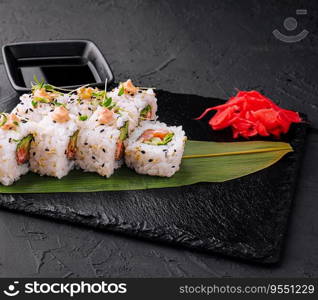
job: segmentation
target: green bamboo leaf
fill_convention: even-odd
[[[138,190],[152,188],[177,187],[202,182],[222,182],[248,175],[268,167],[275,163],[288,153],[294,151],[289,144],[281,142],[271,142],[263,141],[224,143],[193,141],[188,141],[186,147],[180,171],[170,178],[155,177],[136,174],[134,171],[124,167],[116,171],[115,174],[108,179],[102,177],[94,173],[87,173],[79,171],[73,171],[67,176],[60,180],[50,177],[44,177],[31,173],[24,176],[16,183],[8,187],[0,186],[0,193],[44,193],[67,192],[85,192],[104,191],[127,190]]]

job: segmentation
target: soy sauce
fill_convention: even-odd
[[[79,85],[92,84],[101,81],[95,68],[92,64],[78,57],[57,57],[55,58],[27,59],[19,59],[18,64],[19,75],[22,77],[25,87],[31,88],[31,82],[34,81],[34,75],[40,80],[43,80],[48,83],[58,87],[74,86]]]

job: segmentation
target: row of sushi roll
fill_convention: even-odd
[[[85,86],[72,91],[64,90],[35,79],[32,88],[32,93],[21,95],[19,103],[10,114],[4,113],[0,115],[0,182],[4,185],[10,185],[30,170],[41,175],[53,176],[59,178],[66,176],[73,168],[80,168],[85,171],[98,173],[102,176],[109,177],[125,162],[127,166],[142,174],[171,177],[179,169],[183,153],[186,137],[182,127],[170,127],[163,123],[157,121],[157,100],[153,89],[136,87],[131,80],[121,83],[111,91],[102,90]]]

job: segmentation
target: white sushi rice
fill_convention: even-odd
[[[120,132],[117,128],[105,125],[98,124],[97,117],[98,112],[95,112],[90,119],[80,131],[78,139],[78,149],[76,155],[76,162],[79,167],[85,171],[90,172],[96,172],[102,176],[110,177],[116,168],[120,167],[122,161],[115,161],[116,145],[119,138]]]
[[[20,98],[20,102],[11,112],[22,118],[24,118],[31,121],[38,122],[40,121],[52,111],[53,111],[55,106],[53,102],[49,103],[45,103],[37,102],[37,104],[35,108],[32,103],[33,98],[34,98],[32,94],[23,94]],[[60,94],[56,99],[56,101],[62,104],[66,104],[68,100],[69,96],[65,94]]]
[[[118,108],[116,127],[119,129],[124,126],[127,121],[129,122],[128,131],[128,136],[138,125],[139,119],[139,115],[138,111],[136,107],[132,101],[128,101],[121,99],[117,99],[116,106]]]
[[[140,125],[125,142],[125,161],[128,167],[133,168],[137,173],[150,175],[154,176],[169,177],[173,175],[179,170],[184,150],[184,147],[186,139],[185,132],[183,131],[181,126],[168,126],[162,122],[144,121]],[[140,136],[148,129],[163,129],[174,133],[172,140],[166,145],[151,145],[143,143],[139,140]]]
[[[138,110],[140,114],[143,109],[148,105],[152,106],[151,107],[151,115],[150,120],[156,120],[157,116],[156,115],[158,107],[157,106],[157,99],[153,90],[153,89],[149,88],[151,89],[143,90],[139,91],[134,97],[133,95],[133,99]]]
[[[0,128],[0,183],[7,186],[12,184],[29,171],[29,164],[27,163],[20,166],[17,162],[16,155],[16,151],[18,143],[21,139],[27,136],[30,132],[30,128],[28,123],[24,124],[22,123],[14,130],[5,130]]]
[[[72,115],[70,120],[64,123],[56,123],[52,118],[52,113],[49,114],[36,124],[33,129],[34,141],[31,146],[30,159],[30,166],[32,171],[41,175],[53,176],[59,178],[66,176],[73,167],[75,163],[74,160],[69,160],[66,155],[66,152],[70,141],[70,137],[79,129],[75,121],[75,117]]]
[[[157,110],[157,99],[153,90],[153,89],[150,88],[146,90],[140,90],[134,95],[124,94],[120,96],[118,94],[120,90],[119,88],[116,88],[106,94],[113,99],[116,102],[120,103],[125,102],[129,103],[133,102],[133,103],[137,110],[138,115],[138,119],[139,118],[141,111],[148,105],[152,106],[151,107],[151,116],[150,120],[154,120],[158,117],[156,116]]]
[[[88,120],[94,112],[98,107],[99,103],[96,99],[80,99],[78,95],[77,94],[73,94],[68,97],[66,104],[66,108],[70,111],[70,113],[76,116],[76,120],[78,124],[78,126],[82,127],[86,121],[82,121],[81,122],[80,117],[84,117],[86,116]]]
[[[138,124],[138,118],[136,118],[137,115],[130,112],[136,112],[135,108],[133,105],[129,107],[128,108],[129,104],[123,103],[125,104],[120,104],[113,110],[112,109],[114,119],[113,123],[106,125],[117,129],[121,129],[126,124],[124,123],[128,122],[128,134],[130,134],[135,129]],[[103,126],[105,125],[100,125],[99,121],[98,120],[100,114],[105,108],[101,106],[100,105],[91,117],[86,123],[85,121],[85,126],[93,129],[96,127]],[[114,112],[115,109],[116,112]]]

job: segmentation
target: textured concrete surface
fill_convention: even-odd
[[[146,86],[154,86],[173,91],[225,98],[233,94],[236,89],[258,89],[288,108],[302,111],[308,115],[314,128],[318,127],[318,95],[316,53],[318,45],[316,1],[261,1],[96,1],[8,1],[0,1],[0,44],[22,41],[68,38],[88,38],[96,42],[111,64],[117,81],[131,77]],[[211,256],[87,229],[0,211],[0,276],[58,276],[130,276],[134,277],[209,276],[318,276],[318,244],[317,240],[318,226],[316,215],[318,210],[317,166],[318,136],[316,130],[312,130],[308,142],[295,201],[282,263],[270,268],[246,264],[215,256]],[[271,33],[276,28],[286,34],[294,34],[306,28],[310,33],[302,42],[287,44],[276,40]],[[295,32],[287,32],[282,25],[287,16],[295,16],[295,10],[306,7],[309,15],[297,17],[299,25]],[[7,86],[0,90],[0,97],[6,96],[13,91]]]

